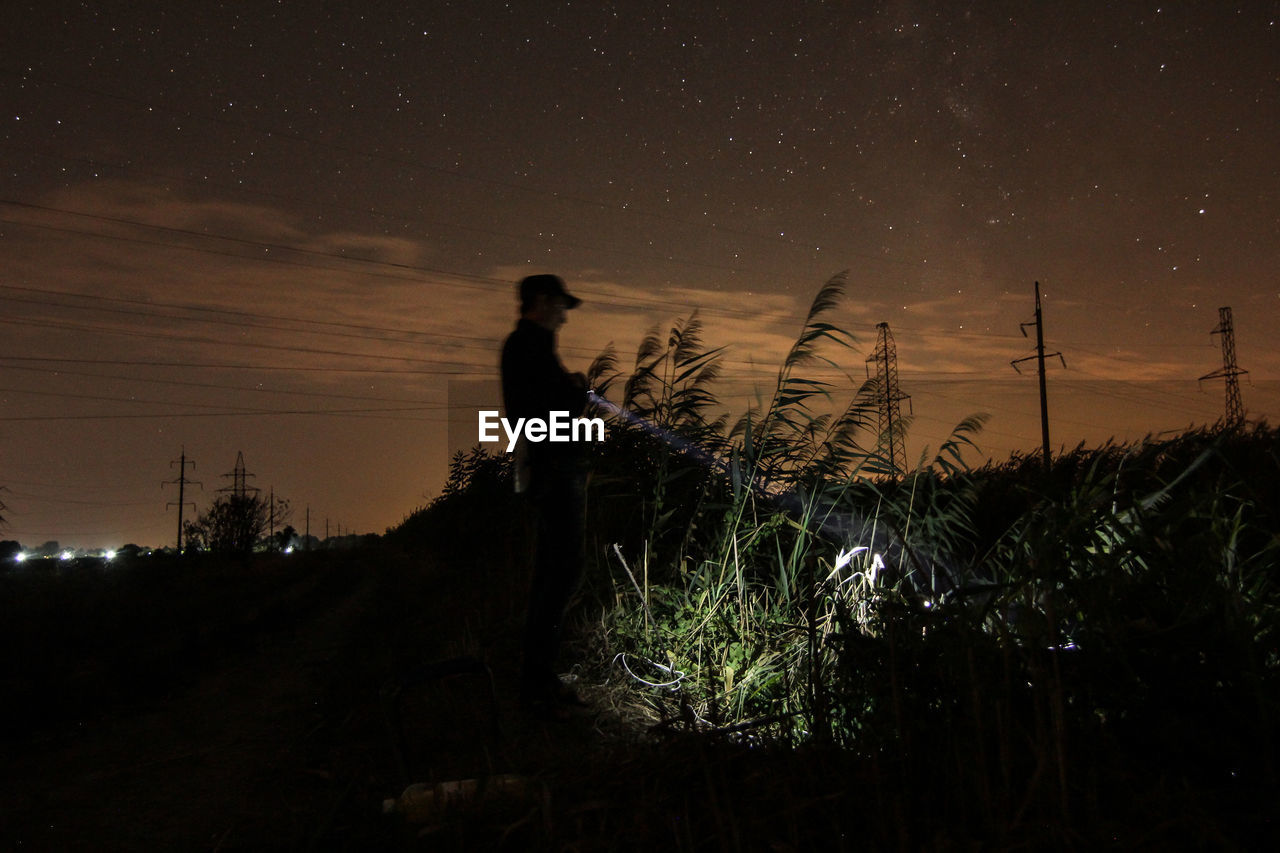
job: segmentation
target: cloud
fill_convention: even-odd
[[[57,210],[73,211],[92,217],[121,220],[117,225],[133,227],[127,223],[142,223],[172,233],[185,231],[209,238],[216,236],[255,243],[291,242],[301,239],[304,233],[292,216],[284,216],[279,209],[271,206],[217,199],[201,199],[181,194],[169,187],[148,182],[107,179],[52,191],[47,197],[47,206]]]

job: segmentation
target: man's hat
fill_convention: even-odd
[[[567,308],[572,309],[581,304],[581,300],[569,294],[565,289],[564,282],[559,276],[550,274],[540,274],[526,277],[519,283],[519,294],[522,306],[527,306],[532,304],[539,295],[561,296],[565,299]]]

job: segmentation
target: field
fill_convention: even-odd
[[[1280,687],[1280,433],[1260,423],[1059,453],[1047,469],[1038,455],[970,469],[963,457],[980,436],[982,417],[967,418],[935,456],[906,467],[885,459],[864,397],[820,415],[831,391],[796,371],[842,334],[820,320],[835,285],[823,290],[768,403],[731,428],[713,398],[716,351],[702,348],[695,319],[645,341],[630,377],[618,377],[608,356],[592,371],[596,389],[618,388],[628,418],[613,419],[588,485],[588,576],[573,609],[573,642],[563,666],[591,707],[565,721],[523,716],[513,699],[528,568],[528,510],[513,496],[506,456],[458,455],[444,493],[366,548],[285,556],[142,558],[123,566],[28,564],[0,575],[4,780],[0,840],[17,849],[768,850],[1261,849],[1277,828]]]
[[[973,620],[886,595],[857,633],[848,628],[827,633],[829,675],[811,706],[756,690],[738,703],[720,668],[714,688],[689,678],[679,691],[643,687],[617,665],[617,653],[645,654],[637,596],[615,565],[616,584],[598,574],[581,601],[575,671],[594,708],[566,722],[522,718],[511,698],[523,586],[515,526],[477,540],[464,528],[430,546],[413,531],[445,513],[443,503],[374,547],[356,551],[256,557],[248,561],[144,558],[119,568],[47,566],[7,572],[3,580],[5,802],[0,838],[17,849],[648,849],[948,849],[976,844],[989,848],[1249,849],[1274,828],[1276,683],[1270,584],[1249,546],[1274,559],[1274,535],[1235,530],[1242,588],[1188,558],[1186,572],[1135,579],[1127,574],[1093,592],[1072,641],[1037,647],[985,631]],[[410,783],[513,776],[513,783],[408,821],[381,809]],[[466,674],[414,682],[423,665],[462,657],[486,661],[495,676],[496,714],[485,677]],[[655,576],[649,589],[655,634],[679,612]],[[1257,450],[1266,458],[1275,452],[1275,434],[1256,433],[1227,444]],[[403,737],[387,726],[388,695],[398,688]],[[811,708],[825,709],[827,731],[795,725]],[[760,624],[769,643],[786,643],[785,628]],[[815,626],[800,624],[791,638],[815,642]],[[1175,525],[1195,543],[1195,514]],[[1167,542],[1169,558],[1186,557],[1188,543]],[[748,659],[733,686],[753,682]],[[1169,525],[1155,525],[1152,542],[1171,534]]]

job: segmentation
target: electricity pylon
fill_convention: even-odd
[[[222,492],[230,492],[233,498],[246,499],[251,491],[256,495],[259,491],[257,487],[251,487],[247,485],[247,478],[256,476],[247,472],[242,452],[238,451],[234,471],[222,476],[232,479],[232,486],[221,489]]]
[[[890,474],[895,476],[906,469],[905,433],[900,410],[900,402],[911,398],[902,393],[898,384],[898,370],[895,342],[887,322],[877,323],[878,339],[876,350],[866,360],[868,364],[874,361],[876,366],[874,392],[878,416],[878,438],[877,451],[883,457],[887,457]]]
[[[1045,358],[1059,357],[1065,369],[1065,359],[1060,352],[1045,354],[1040,284],[1035,282],[1035,317],[1033,322],[1020,324],[1020,329],[1026,337],[1026,327],[1033,324],[1036,328],[1036,354],[1011,361],[1011,365],[1020,373],[1018,364],[1035,358],[1038,363],[1043,455],[1046,472],[1051,466],[1051,460],[1045,367]]]
[[[183,447],[179,460],[172,460],[170,465],[180,464],[180,473],[178,479],[171,481],[165,481],[161,486],[176,482],[179,488],[179,495],[176,504],[178,511],[178,529],[176,547],[177,553],[182,554],[183,520],[183,509],[186,504],[185,499],[185,485],[190,482],[203,488],[202,484],[198,481],[188,481],[185,475],[186,469],[189,464],[194,470],[195,464],[194,460],[189,460],[185,455],[185,447]],[[173,507],[175,502],[169,502],[165,508]],[[194,502],[190,504],[194,510]]]
[[[1225,378],[1225,406],[1224,425],[1228,428],[1233,428],[1243,424],[1245,412],[1239,388],[1238,377],[1249,372],[1238,367],[1236,360],[1232,311],[1231,307],[1219,307],[1219,324],[1210,334],[1221,334],[1223,368],[1200,377],[1200,381],[1219,378]]]

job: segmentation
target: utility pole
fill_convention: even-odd
[[[906,468],[905,431],[901,421],[900,402],[911,398],[902,393],[898,384],[898,371],[895,342],[887,322],[877,323],[878,341],[875,352],[865,360],[869,364],[874,361],[876,365],[876,375],[875,396],[878,414],[878,451],[888,457],[890,475],[895,476]]]
[[[1043,454],[1046,471],[1050,470],[1051,464],[1045,362],[1046,358],[1058,357],[1066,368],[1065,359],[1060,352],[1045,354],[1041,294],[1039,282],[1035,282],[1035,316],[1034,323],[1020,323],[1020,331],[1027,337],[1026,327],[1033,324],[1036,328],[1036,355],[1013,360],[1011,364],[1017,372],[1021,373],[1018,364],[1035,358],[1038,363],[1042,442]]]
[[[176,546],[178,554],[182,554],[183,520],[183,509],[185,505],[185,486],[188,481],[185,475],[186,469],[189,464],[194,471],[195,464],[194,460],[189,460],[185,455],[185,446],[183,446],[179,460],[174,460],[170,462],[171,467],[175,464],[180,465],[179,477],[172,481],[165,481],[161,486],[176,482],[179,488],[178,500],[176,504],[178,511],[178,528]],[[190,481],[202,488],[202,483],[195,481]],[[168,502],[166,508],[174,506],[174,502]]]
[[[1200,377],[1200,381],[1219,378],[1225,378],[1225,404],[1224,426],[1230,429],[1243,425],[1245,412],[1239,388],[1238,377],[1249,372],[1238,367],[1236,360],[1232,311],[1231,307],[1219,307],[1219,324],[1210,334],[1220,334],[1223,358],[1223,368]]]

